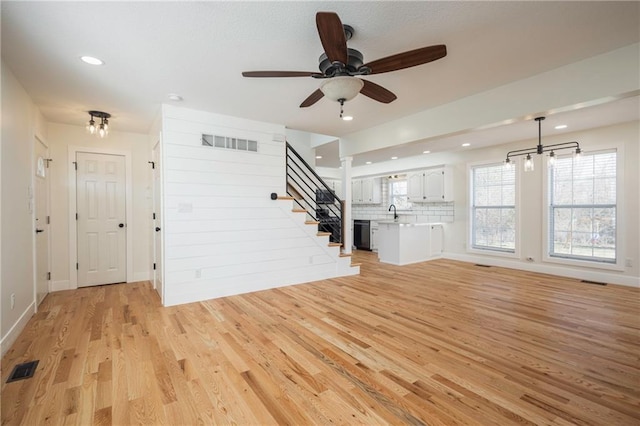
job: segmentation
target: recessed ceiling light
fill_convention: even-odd
[[[320,159],[324,158],[320,155],[318,155],[314,157],[316,158],[314,159]]]
[[[367,161],[367,162],[364,163],[368,165],[371,164],[373,163],[371,161]]]
[[[183,100],[182,96],[179,95],[174,93],[171,93],[167,95],[168,99],[172,101],[179,102]]]
[[[463,147],[467,147],[471,145],[470,143],[463,143],[462,145]]]
[[[91,65],[102,65],[105,63],[101,59],[90,56],[81,56],[80,59],[84,62]]]
[[[422,154],[428,154],[432,151],[427,150],[422,152],[424,153]]]
[[[566,124],[561,124],[563,125],[559,125],[555,126],[556,131],[557,130],[564,129],[568,127]]]
[[[391,160],[395,160],[399,158],[397,156],[393,156],[392,158],[391,156]]]
[[[353,119],[353,117],[351,116],[346,115],[341,118],[345,121],[352,121]]]

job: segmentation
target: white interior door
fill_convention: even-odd
[[[78,152],[76,156],[77,168],[76,182],[77,210],[77,231],[78,287],[126,282],[126,244],[127,232],[125,220],[126,216],[126,197],[125,156],[116,155]]]
[[[154,286],[162,301],[164,301],[163,290],[163,274],[162,261],[163,257],[162,230],[162,199],[161,162],[161,147],[159,141],[153,149],[153,155],[154,167],[153,171],[154,195],[153,197],[154,203],[153,209],[154,213],[154,267]]]
[[[36,305],[40,304],[49,291],[50,270],[49,241],[50,236],[49,227],[49,193],[48,168],[50,160],[48,158],[48,148],[43,142],[36,138],[35,143],[35,228],[36,235],[35,278]]]

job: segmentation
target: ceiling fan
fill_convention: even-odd
[[[317,12],[316,17],[316,24],[324,52],[319,59],[319,72],[291,71],[249,71],[241,73],[245,77],[311,77],[325,80],[318,88],[300,104],[300,108],[309,107],[324,97],[343,103],[351,99],[360,93],[370,98],[383,103],[389,103],[398,98],[395,94],[383,87],[370,81],[358,78],[360,76],[390,72],[412,67],[434,61],[447,55],[446,45],[435,45],[404,52],[366,63],[362,54],[358,51],[347,47],[347,41],[353,36],[354,30],[350,25],[343,25],[337,14],[333,12]]]

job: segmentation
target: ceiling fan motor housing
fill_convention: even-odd
[[[329,76],[345,74],[348,75],[360,74],[359,71],[360,67],[364,64],[362,53],[355,49],[348,48],[348,60],[347,64],[344,64],[344,69],[341,70],[340,67],[330,61],[324,52],[319,58],[319,68],[323,75]]]

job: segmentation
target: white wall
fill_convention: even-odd
[[[640,286],[640,174],[640,125],[637,121],[591,130],[544,137],[543,145],[577,140],[584,151],[605,149],[620,145],[624,148],[624,193],[621,201],[623,206],[620,240],[622,258],[631,260],[632,266],[620,271],[612,271],[593,268],[570,267],[542,262],[543,244],[543,184],[542,165],[537,163],[535,173],[521,173],[521,240],[520,259],[510,260],[497,256],[472,254],[466,251],[469,215],[468,168],[469,163],[502,162],[509,150],[532,147],[537,144],[537,139],[529,140],[486,148],[413,157],[353,168],[353,176],[375,176],[446,164],[454,165],[454,193],[455,219],[453,223],[445,224],[445,255],[451,258],[481,263],[499,265],[566,276],[627,285]],[[526,257],[534,257],[534,262],[525,261]]]
[[[2,356],[7,351],[34,312],[35,307],[34,284],[34,216],[29,206],[30,199],[29,195],[33,190],[33,151],[35,134],[43,141],[47,141],[46,135],[43,129],[43,118],[29,96],[10,70],[3,62],[1,66],[2,115],[1,138],[2,142],[1,173],[1,251],[0,312],[1,348]],[[15,294],[15,307],[11,309],[10,302],[11,294]]]
[[[315,165],[315,149],[311,147],[311,141],[313,134],[306,132],[289,129],[285,129],[286,140],[301,157],[313,168]]]
[[[149,244],[152,224],[152,201],[150,163],[149,135],[117,131],[117,117],[113,117],[109,135],[105,140],[88,134],[84,127],[53,123],[48,124],[48,131],[51,157],[53,161],[51,165],[51,226],[52,258],[52,288],[58,290],[70,288],[69,217],[76,212],[69,212],[69,169],[74,166],[69,162],[69,150],[73,147],[112,150],[123,152],[132,157],[132,222],[127,224],[128,237],[133,240],[133,276],[127,276],[129,282],[151,279],[152,257]]]
[[[286,194],[284,126],[247,120],[164,105],[162,123],[164,203],[164,301],[165,305],[173,305],[345,275],[344,263],[349,270],[350,259],[338,257],[339,247],[328,247],[328,237],[316,237],[317,227],[304,224],[306,214],[292,213],[293,203],[289,200],[270,200],[270,193]],[[259,145],[257,153],[202,146],[200,136],[206,134],[257,140]]]

